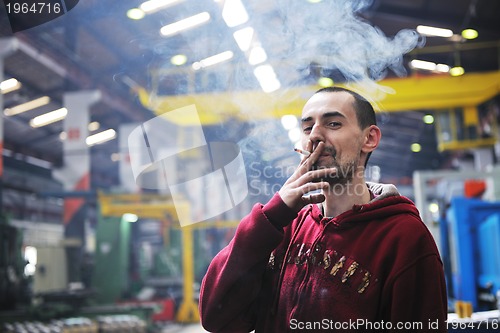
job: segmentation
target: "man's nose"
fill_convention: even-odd
[[[313,144],[313,149],[315,149],[318,144],[322,141],[324,142],[324,136],[321,126],[314,125],[311,130],[309,139]]]

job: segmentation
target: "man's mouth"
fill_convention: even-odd
[[[336,150],[332,148],[325,148],[321,154],[320,157],[328,156],[334,158],[335,160],[336,154]]]

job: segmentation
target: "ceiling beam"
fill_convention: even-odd
[[[57,73],[64,76],[74,84],[81,89],[96,89],[100,90],[102,95],[101,102],[126,115],[132,121],[145,121],[145,110],[137,105],[133,106],[131,101],[125,99],[119,94],[111,89],[99,80],[91,75],[81,67],[85,67],[75,63],[75,57],[67,56],[68,50],[62,50],[63,54],[61,54],[59,48],[56,53],[48,47],[46,43],[41,42],[27,33],[21,32],[16,35],[19,40],[24,43],[37,50],[39,55],[47,59],[46,63]],[[55,66],[49,65],[50,63],[55,64]]]

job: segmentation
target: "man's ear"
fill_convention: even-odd
[[[379,143],[381,139],[381,132],[380,128],[375,125],[370,126],[364,130],[365,135],[364,142],[362,147],[362,151],[367,154],[375,150],[379,144]]]

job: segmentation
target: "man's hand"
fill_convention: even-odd
[[[307,196],[306,194],[314,190],[325,189],[329,187],[329,183],[325,181],[321,181],[321,179],[327,179],[337,172],[336,168],[326,168],[315,170],[311,170],[314,164],[321,154],[324,147],[324,143],[320,142],[314,151],[307,157],[302,160],[298,167],[292,175],[278,192],[281,198],[286,205],[298,212],[303,207],[308,204],[324,202],[325,198],[324,194],[314,194]],[[309,141],[305,150],[311,151],[313,142]]]

